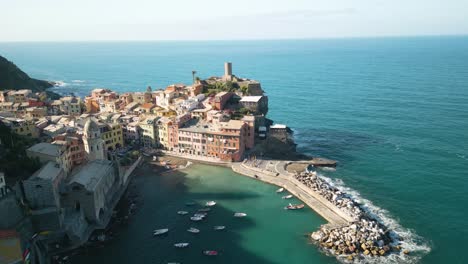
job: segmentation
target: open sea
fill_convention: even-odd
[[[60,86],[53,90],[85,96],[94,87],[104,87],[119,91],[144,91],[149,84],[154,88],[162,88],[173,83],[191,83],[193,69],[202,78],[223,74],[223,62],[232,61],[235,75],[259,80],[269,97],[270,108],[269,117],[293,128],[299,151],[338,160],[337,171],[320,171],[331,181],[357,196],[372,211],[405,238],[405,245],[413,251],[405,258],[391,259],[386,262],[439,263],[468,263],[468,255],[465,251],[468,237],[468,37],[415,37],[399,38],[251,41],[150,42],[0,43],[0,54],[15,63],[32,77],[60,82]],[[302,235],[315,230],[326,221],[312,211],[286,212],[281,208],[286,203],[274,193],[275,187],[236,175],[228,169],[197,165],[179,173],[164,175],[139,175],[134,182],[144,202],[128,226],[106,247],[74,260],[74,263],[279,263],[337,263],[336,259],[323,254]],[[177,214],[187,199],[193,199],[201,204],[210,199],[220,202],[206,222],[198,225],[202,231],[196,238],[184,231],[191,222]],[[152,238],[151,230],[168,226],[174,231],[164,238]],[[201,249],[214,249],[222,251],[222,256],[211,259],[201,255]],[[184,240],[193,244],[191,248],[176,250],[171,244]],[[232,219],[232,213],[243,210],[250,215],[244,219]],[[212,225],[227,225],[227,230],[222,233],[212,231]]]

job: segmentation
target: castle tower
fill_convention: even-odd
[[[225,72],[224,77],[223,75],[223,80],[227,81],[231,81],[233,76],[232,75],[232,63],[230,62],[225,62],[224,66]]]
[[[84,128],[84,132],[83,141],[85,150],[88,155],[88,161],[106,159],[106,150],[104,146],[104,142],[101,138],[100,130],[97,122],[90,118],[86,122]]]

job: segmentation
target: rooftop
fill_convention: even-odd
[[[60,147],[56,145],[49,143],[42,142],[44,143],[39,143],[34,145],[28,149],[28,151],[33,152],[40,153],[46,155],[48,155],[54,157],[58,157],[59,155],[59,151]]]
[[[55,162],[50,161],[47,163],[41,168],[33,174],[31,178],[39,178],[45,180],[50,180],[52,181],[56,179],[60,174],[62,170],[61,169],[59,165]]]
[[[112,162],[107,160],[93,160],[84,166],[74,175],[73,175],[71,181],[70,179],[70,184],[75,183],[81,184],[88,190],[93,191],[99,183],[106,175],[108,171],[112,166]]]
[[[257,102],[264,96],[245,96],[241,98],[240,102]]]

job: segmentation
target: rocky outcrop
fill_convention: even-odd
[[[24,72],[20,69],[12,62],[1,56],[0,57],[0,90],[8,90],[29,89],[35,92],[42,92],[51,87],[55,84],[52,82],[31,78]]]
[[[381,223],[366,213],[358,202],[357,202],[349,195],[341,191],[324,180],[317,176],[315,172],[304,172],[295,174],[295,178],[306,186],[310,188],[356,220],[344,226],[336,226],[324,225],[318,231],[311,233],[311,239],[316,242],[319,246],[335,255],[346,256],[349,261],[357,257],[368,256],[384,256],[393,251],[399,251],[400,247],[393,247],[399,243],[394,237],[390,235],[391,231]]]

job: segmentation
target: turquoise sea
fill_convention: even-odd
[[[85,95],[94,87],[105,87],[120,91],[144,91],[147,85],[157,88],[180,82],[191,83],[191,70],[196,70],[201,78],[223,74],[223,61],[232,61],[235,75],[260,80],[269,97],[270,107],[269,117],[293,128],[299,150],[309,154],[336,159],[340,162],[336,171],[321,171],[324,175],[356,195],[372,210],[401,234],[416,252],[407,261],[426,263],[468,263],[468,255],[464,252],[468,241],[468,180],[468,37],[416,37],[403,38],[191,42],[7,43],[0,43],[0,54],[13,61],[33,77],[61,81],[58,92]],[[302,233],[316,229],[324,220],[310,210],[294,215],[286,215],[279,208],[284,202],[275,198],[274,187],[236,176],[228,170],[201,166],[192,168],[174,177],[138,177],[135,184],[141,188],[145,203],[125,232],[107,248],[85,259],[93,263],[167,263],[173,256],[188,254],[182,263],[233,263],[335,263],[335,259],[322,254],[302,237]],[[185,254],[174,250],[169,242],[179,237],[171,233],[167,241],[154,240],[147,231],[163,225],[175,226],[182,223],[171,214],[189,197],[220,200],[220,206],[212,218],[225,221],[224,225],[233,227],[225,234],[210,233]],[[225,257],[211,260],[190,255],[204,245],[224,247]],[[249,210],[253,210],[246,222],[233,222],[229,215],[236,210]]]

